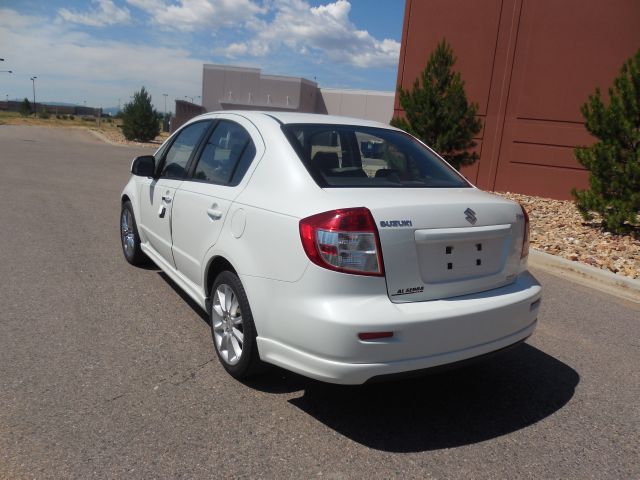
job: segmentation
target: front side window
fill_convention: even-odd
[[[421,144],[406,133],[388,129],[343,125],[291,124],[281,128],[307,168],[318,184],[323,187],[372,187],[449,188],[470,187],[469,183],[459,174]]]
[[[194,179],[223,185],[239,183],[254,156],[256,151],[250,136],[244,128],[234,122],[222,120],[218,124],[205,145],[193,175]]]
[[[186,168],[193,151],[198,145],[202,137],[211,124],[211,121],[200,121],[187,126],[180,132],[175,140],[166,153],[164,164],[160,173],[160,177],[180,179],[185,177],[186,172]]]

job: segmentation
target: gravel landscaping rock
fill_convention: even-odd
[[[630,235],[617,235],[602,231],[598,217],[588,223],[583,219],[572,201],[564,201],[506,192],[493,192],[497,194],[520,203],[525,207],[529,215],[531,223],[530,247],[541,251],[636,279],[640,277],[640,235],[638,231]]]

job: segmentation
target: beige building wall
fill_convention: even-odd
[[[395,93],[391,92],[341,89],[321,88],[318,111],[327,114],[353,117],[376,121],[383,123],[389,123],[393,115]]]
[[[237,109],[244,110],[271,110],[322,113],[366,119],[388,123],[393,115],[394,92],[381,92],[377,91],[318,88],[318,83],[299,77],[263,75],[260,69],[222,65],[205,64],[203,69],[202,106],[208,111]]]

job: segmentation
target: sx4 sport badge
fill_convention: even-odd
[[[411,287],[402,289],[398,289],[396,293],[391,295],[394,296],[407,295],[411,294],[422,293],[424,290],[424,286],[417,286],[415,287]]]

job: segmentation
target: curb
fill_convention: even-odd
[[[134,147],[149,148],[153,148],[157,150],[164,142],[159,142],[153,141],[145,143],[135,142],[131,142],[134,144],[116,142],[110,139],[99,131],[91,129],[87,129],[89,132],[99,139],[108,144],[113,146],[126,147]]]
[[[113,146],[122,146],[124,145],[115,142],[106,137],[106,136],[95,130],[89,129],[86,130],[88,131],[96,137],[106,143]]]
[[[623,299],[631,301],[636,303],[640,303],[640,280],[633,279],[604,270],[533,249],[531,248],[528,261],[529,266],[540,269],[575,282],[580,283],[586,286]]]

